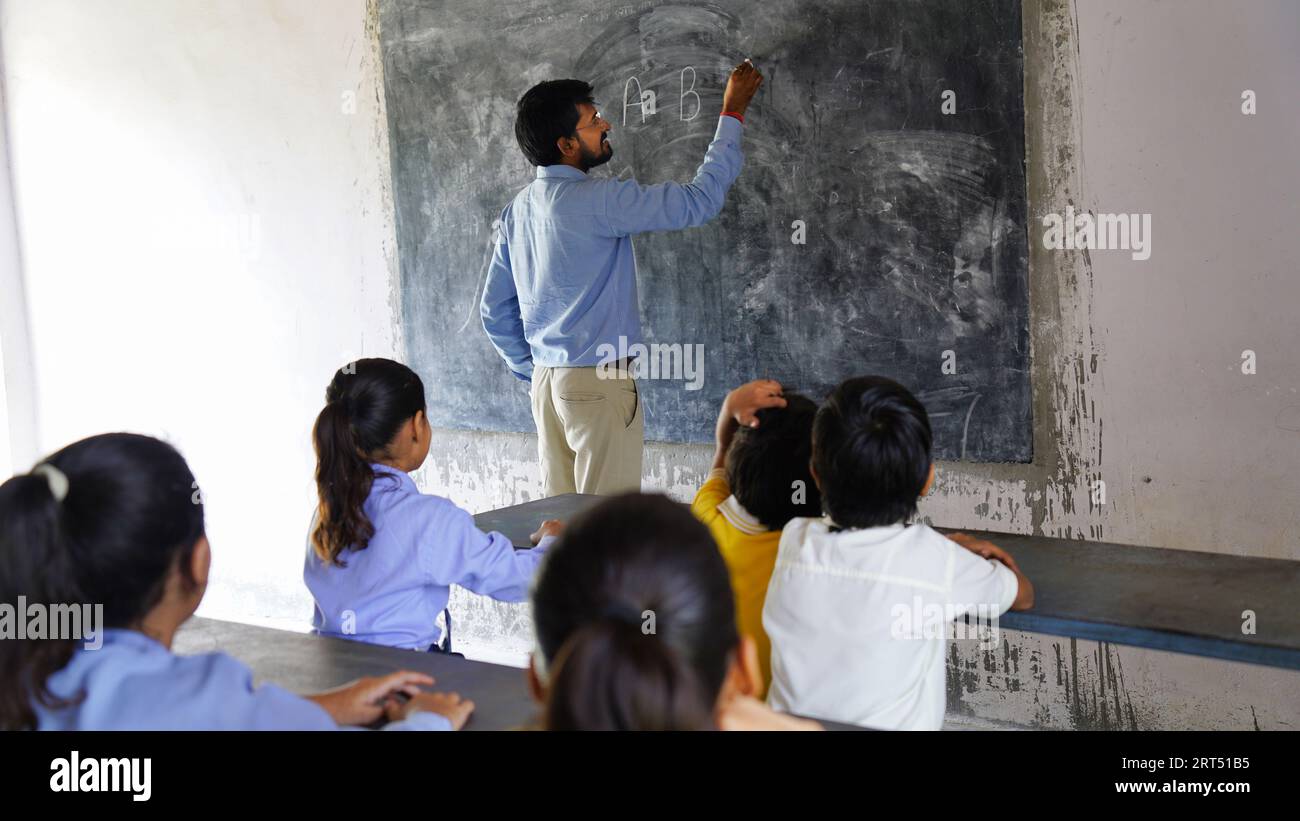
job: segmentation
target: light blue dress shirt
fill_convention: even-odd
[[[736,118],[722,115],[703,162],[689,185],[670,182],[643,186],[632,180],[594,179],[578,169],[563,164],[536,168],[536,180],[523,189],[501,213],[500,230],[479,308],[487,336],[518,379],[530,382],[534,365],[553,367],[594,366],[602,360],[597,348],[604,343],[617,346],[621,335],[629,346],[642,342],[634,254],[630,236],[636,233],[692,227],[708,222],[722,210],[728,189],[740,172],[743,157],[740,146],[743,127]]]
[[[308,544],[303,580],[316,601],[312,625],[318,634],[424,651],[440,639],[435,619],[447,607],[451,584],[506,602],[526,601],[534,573],[551,539],[547,538],[536,548],[516,551],[508,538],[499,533],[485,533],[476,527],[472,516],[445,498],[420,493],[410,475],[385,465],[372,464],[376,476],[363,509],[375,529],[365,550],[346,549],[340,556],[347,567],[326,565]]]
[[[106,629],[101,646],[95,649],[78,648],[67,665],[48,679],[49,690],[61,699],[85,694],[79,702],[53,710],[36,701],[37,728],[43,730],[340,730],[330,715],[317,704],[268,683],[254,688],[252,673],[246,666],[222,652],[180,657],[155,640],[134,630]],[[451,730],[450,722],[443,716],[424,711],[412,713],[408,719],[387,725],[386,729]]]

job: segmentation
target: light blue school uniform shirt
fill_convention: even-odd
[[[618,346],[621,335],[629,347],[642,342],[632,234],[699,226],[720,213],[728,190],[742,168],[741,122],[732,116],[721,116],[704,160],[690,184],[671,182],[642,186],[634,180],[596,179],[569,165],[536,167],[536,179],[521,191],[501,213],[500,229],[480,306],[483,325],[489,339],[517,378],[530,382],[534,365],[553,367],[597,366],[602,360],[601,344]]]
[[[156,640],[134,630],[106,629],[100,648],[78,647],[67,665],[48,679],[48,687],[60,700],[83,695],[78,702],[54,710],[38,702],[33,703],[39,730],[340,730],[330,715],[320,705],[268,683],[254,688],[252,673],[246,666],[221,652],[178,657]],[[430,712],[415,712],[406,720],[386,725],[386,729],[451,730],[450,722],[444,717]]]
[[[476,527],[471,515],[446,498],[420,493],[410,475],[385,465],[372,464],[376,476],[363,509],[375,530],[365,550],[346,549],[340,556],[346,567],[331,566],[322,561],[308,543],[303,579],[315,600],[313,627],[318,634],[424,651],[441,639],[435,619],[447,607],[452,583],[504,602],[526,601],[533,575],[551,540],[547,538],[536,548],[516,551],[508,538],[498,532],[486,533]]]

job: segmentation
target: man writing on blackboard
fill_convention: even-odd
[[[579,80],[546,81],[528,90],[518,102],[515,130],[519,146],[536,171],[536,177],[501,213],[499,232],[480,307],[484,329],[515,377],[531,383],[532,410],[538,433],[545,495],[574,492],[608,494],[640,488],[644,416],[630,361],[602,362],[600,350],[626,350],[642,342],[632,234],[698,226],[718,215],[743,162],[740,143],[746,109],[763,78],[748,59],[730,73],[715,135],[692,182],[640,185],[634,180],[590,178],[587,172],[611,159],[610,125],[595,108],[590,84]]]

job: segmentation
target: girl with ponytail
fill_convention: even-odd
[[[685,507],[659,495],[629,494],[605,500],[573,520],[552,548],[538,577],[532,600],[537,641],[528,676],[533,695],[543,704],[543,726],[551,730],[820,729],[815,723],[775,713],[754,698],[761,685],[755,642],[737,632],[730,575],[710,533]]]
[[[452,584],[507,602],[523,601],[547,544],[560,530],[559,522],[545,521],[534,536],[537,548],[516,551],[509,539],[498,533],[483,533],[474,524],[473,517],[446,498],[420,493],[408,473],[418,469],[427,457],[431,438],[422,380],[411,369],[392,360],[362,359],[337,371],[326,391],[326,404],[317,418],[312,434],[318,460],[316,475],[319,502],[311,531],[303,578],[315,600],[313,627],[322,634],[411,649],[451,652],[451,616],[446,610]],[[446,625],[439,636],[436,619],[442,612]]]
[[[0,640],[0,729],[335,729],[341,724],[366,724],[388,715],[404,728],[447,729],[463,723],[473,705],[452,694],[421,693],[417,685],[433,683],[429,677],[406,671],[359,681],[323,695],[302,698],[269,684],[254,688],[250,670],[222,653],[180,657],[169,652],[175,632],[195,611],[205,591],[210,561],[201,496],[186,462],[173,447],[150,437],[121,433],[90,437],[58,451],[27,474],[13,477],[0,486],[0,601],[12,605],[23,599],[39,607],[102,606],[102,622],[79,635]],[[412,698],[399,704],[398,693]]]

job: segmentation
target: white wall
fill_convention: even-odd
[[[1134,262],[1124,253],[1093,253],[1094,318],[1100,331],[1106,389],[1103,473],[1109,479],[1116,509],[1108,525],[1108,536],[1118,541],[1300,560],[1300,283],[1294,240],[1300,220],[1300,115],[1296,87],[1300,79],[1300,3],[1289,1],[1166,3],[1078,2],[1082,101],[1081,162],[1085,203],[1097,211],[1152,213],[1153,254],[1148,262]],[[1257,94],[1257,114],[1242,114],[1242,92],[1248,88]],[[1257,354],[1257,373],[1242,374],[1242,351]]]
[[[9,163],[7,119],[7,103],[0,87],[0,372],[0,477],[7,477],[17,469],[29,467],[36,458],[37,414],[35,403],[35,379],[32,362],[21,252],[14,208],[13,191]],[[0,67],[4,56],[0,51]]]
[[[332,369],[356,355],[399,351],[386,133],[365,3],[252,0],[216,3],[7,1],[0,16],[14,179],[28,284],[43,451],[88,434],[120,427],[168,435],[186,454],[206,489],[217,574],[205,612],[245,619],[305,619],[310,603],[298,577],[311,496],[309,429]],[[1300,68],[1300,7],[1289,0],[1160,3],[1153,0],[1030,0],[1025,4],[1030,213],[1040,215],[1074,202],[1099,211],[1152,212],[1154,252],[1145,264],[1111,252],[1064,259],[1031,245],[1036,436],[1034,465],[946,465],[922,512],[937,524],[1300,559],[1300,373],[1295,315],[1300,296],[1290,239],[1297,223],[1300,128],[1293,86]],[[1105,645],[1012,633],[1008,650],[1028,660],[1015,676],[986,677],[955,706],[964,716],[1046,726],[1129,726],[1097,714],[1095,697],[1117,668],[1137,726],[1277,728],[1300,723],[1296,673]],[[440,431],[420,481],[475,511],[535,498],[540,488],[533,436]],[[456,594],[459,642],[517,656],[528,648],[527,609]],[[708,470],[708,448],[652,444],[647,448],[645,484],[688,498]],[[1033,671],[1059,654],[1077,657],[1078,688]],[[1107,481],[1108,504],[1089,506],[1086,487],[1096,477]],[[1246,378],[1237,368],[1246,347],[1259,353],[1259,374]],[[1259,93],[1259,115],[1240,115],[1240,91]],[[355,115],[340,112],[343,91],[357,90]]]
[[[363,0],[247,0],[232,2],[9,0],[0,13],[14,185],[24,256],[43,453],[90,434],[119,429],[164,436],[184,453],[203,487],[214,554],[213,582],[203,614],[307,620],[311,600],[301,583],[301,564],[313,497],[310,428],[333,370],[358,355],[392,355],[397,347],[391,288],[392,209],[386,204],[387,144]],[[355,94],[355,113],[345,113],[345,91]]]

